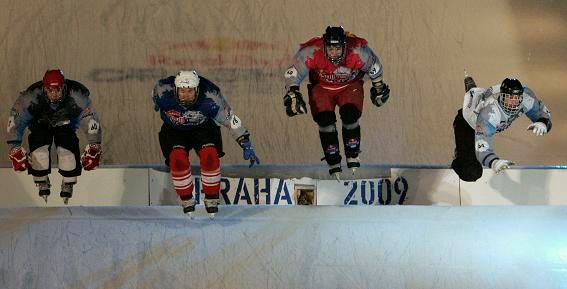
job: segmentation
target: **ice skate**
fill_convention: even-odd
[[[66,182],[62,183],[61,188],[60,196],[63,200],[64,204],[67,205],[69,201],[69,200],[72,196],[73,192],[73,185],[76,183],[64,183]]]
[[[339,164],[331,165],[329,167],[329,173],[330,175],[335,177],[338,182],[342,181],[341,180],[341,175],[342,169],[340,163]]]
[[[466,70],[464,72],[465,76],[464,78],[465,92],[466,92],[473,88],[477,87],[477,86],[473,78],[469,75],[468,74]]]
[[[181,200],[181,204],[183,208],[183,212],[188,215],[191,219],[193,219],[193,215],[192,214],[195,210],[195,202],[193,198],[186,200]]]
[[[44,199],[45,203],[47,203],[49,195],[50,195],[50,183],[48,178],[46,181],[38,182],[36,182],[36,186],[38,186],[39,190],[39,196]]]
[[[357,157],[349,158],[351,157],[347,158],[347,167],[351,169],[352,171],[352,173],[354,176],[358,168],[360,168],[360,161],[359,157]]]
[[[218,204],[220,203],[220,199],[205,199],[204,201],[205,207],[210,219],[214,219],[214,218],[217,212],[218,214]]]

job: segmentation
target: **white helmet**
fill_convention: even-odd
[[[199,84],[199,77],[196,71],[195,70],[185,71],[187,70],[182,70],[176,75],[174,83],[177,89],[178,88],[197,88]]]

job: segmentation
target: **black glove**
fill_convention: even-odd
[[[377,82],[372,82],[372,87],[370,91],[370,92],[372,103],[378,107],[380,107],[386,103],[389,98],[390,91],[389,87],[386,83],[381,80]]]
[[[286,107],[286,112],[289,117],[294,116],[298,114],[304,114],[307,112],[306,105],[302,97],[302,95],[299,91],[299,86],[291,86],[289,90],[284,97],[284,104]]]

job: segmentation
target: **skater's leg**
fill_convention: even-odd
[[[201,177],[202,189],[205,195],[205,203],[206,209],[209,214],[213,214],[218,212],[218,206],[219,202],[221,174],[220,169],[220,161],[216,147],[212,144],[205,144],[198,152],[201,168]]]
[[[482,175],[483,170],[482,166],[477,160],[474,146],[475,136],[475,132],[465,120],[462,114],[462,109],[459,109],[453,123],[455,142],[456,147],[455,150],[455,158],[450,166],[459,176],[462,181],[473,182],[479,179]]]
[[[43,198],[47,202],[48,197],[50,194],[50,182],[48,176],[51,171],[51,165],[50,152],[51,144],[53,141],[53,133],[46,127],[35,127],[31,129],[28,139],[30,153],[29,158],[30,165],[27,172],[32,175],[35,183],[39,190],[39,196]]]
[[[338,136],[338,133],[336,129],[336,116],[334,111],[325,111],[327,112],[322,112],[313,117],[319,126],[319,133],[321,144],[327,164],[329,165],[329,172],[331,175],[340,173],[342,171],[340,165],[341,159]]]
[[[163,125],[159,133],[159,141],[162,152],[165,157],[166,164],[170,169],[170,174],[175,190],[181,201],[184,213],[191,214],[195,209],[195,202],[193,196],[194,185],[188,153],[191,147],[187,139],[188,139],[189,135],[174,130],[164,125]]]
[[[63,177],[61,186],[60,197],[63,198],[64,203],[67,204],[73,193],[73,187],[77,182],[77,177],[81,175],[82,168],[80,164],[80,157],[79,140],[73,128],[69,126],[54,128],[54,139],[57,150],[59,172]]]
[[[339,111],[341,116],[342,124],[342,135],[345,153],[345,156],[347,160],[347,167],[353,169],[353,173],[356,168],[360,167],[360,161],[358,157],[360,152],[361,136],[361,132],[358,120],[361,114],[357,107],[351,104],[346,104],[341,107]]]

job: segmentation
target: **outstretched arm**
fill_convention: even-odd
[[[243,158],[250,161],[250,167],[252,167],[255,163],[259,164],[260,162],[259,158],[256,155],[251,142],[250,138],[250,134],[240,119],[232,110],[226,101],[224,97],[220,91],[218,91],[216,97],[218,107],[218,111],[213,119],[220,124],[227,128],[232,136],[243,150]]]
[[[551,114],[549,110],[546,106],[541,100],[537,98],[534,92],[530,89],[526,87],[524,93],[524,97],[523,104],[527,108],[526,116],[533,122],[529,127],[528,125],[528,130],[532,130],[536,135],[540,136],[545,134],[549,132],[552,127]]]

